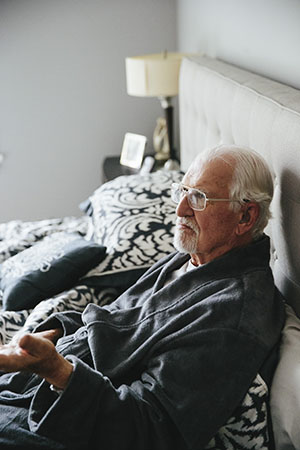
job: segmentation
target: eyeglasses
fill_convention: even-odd
[[[206,207],[207,201],[222,202],[226,201],[231,202],[238,202],[238,200],[228,199],[218,198],[220,199],[212,198],[207,198],[206,194],[199,189],[191,188],[182,184],[178,183],[173,183],[171,187],[171,198],[174,203],[179,204],[184,197],[187,196],[188,203],[190,207],[194,210],[199,211],[203,211]]]

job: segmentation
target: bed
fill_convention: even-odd
[[[287,319],[283,334],[279,363],[275,373],[271,392],[269,392],[276,449],[300,449],[300,436],[298,422],[300,407],[299,382],[296,376],[300,366],[299,346],[300,338],[300,263],[300,239],[296,239],[300,219],[299,201],[300,183],[300,160],[298,154],[300,139],[300,94],[297,90],[217,60],[202,56],[183,59],[180,76],[179,100],[181,169],[177,171],[162,170],[144,175],[121,176],[100,186],[84,201],[80,203],[78,217],[68,217],[32,222],[13,221],[0,225],[0,300],[2,307],[0,314],[0,341],[5,343],[34,328],[53,312],[73,310],[82,311],[89,302],[104,305],[113,300],[155,262],[173,250],[172,240],[176,209],[170,198],[170,187],[173,182],[178,182],[196,154],[202,150],[222,143],[247,145],[260,152],[269,162],[275,177],[275,194],[273,204],[273,218],[267,230],[273,243],[271,258],[276,284],[286,299]]]
[[[275,181],[275,189],[272,209],[273,217],[266,231],[270,235],[272,243],[271,262],[276,284],[286,300],[287,319],[282,335],[279,363],[274,376],[270,396],[271,413],[276,449],[300,449],[300,429],[299,425],[300,409],[300,242],[298,234],[300,220],[300,91],[221,61],[202,56],[195,57],[184,60],[181,67],[179,98],[181,154],[181,167],[184,172],[196,154],[203,149],[221,144],[236,144],[251,147],[263,155],[268,162],[273,172]]]

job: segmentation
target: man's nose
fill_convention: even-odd
[[[187,195],[184,195],[178,204],[176,209],[176,213],[178,217],[194,216],[194,212],[190,205],[189,206]]]

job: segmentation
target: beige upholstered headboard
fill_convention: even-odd
[[[266,231],[271,237],[273,245],[273,269],[276,285],[300,317],[300,91],[217,60],[199,56],[184,60],[181,67],[179,97],[180,117],[180,152],[182,169],[186,170],[195,155],[205,148],[223,143],[245,145],[254,149],[262,154],[270,164],[275,176],[275,194],[272,204],[273,218]]]

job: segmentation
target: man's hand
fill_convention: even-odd
[[[19,338],[18,342],[0,346],[0,370],[6,372],[27,371],[38,375],[43,378],[51,384],[60,389],[64,389],[68,382],[70,376],[73,370],[73,365],[57,352],[54,343],[62,334],[60,329],[54,329],[32,334],[26,334]]]

